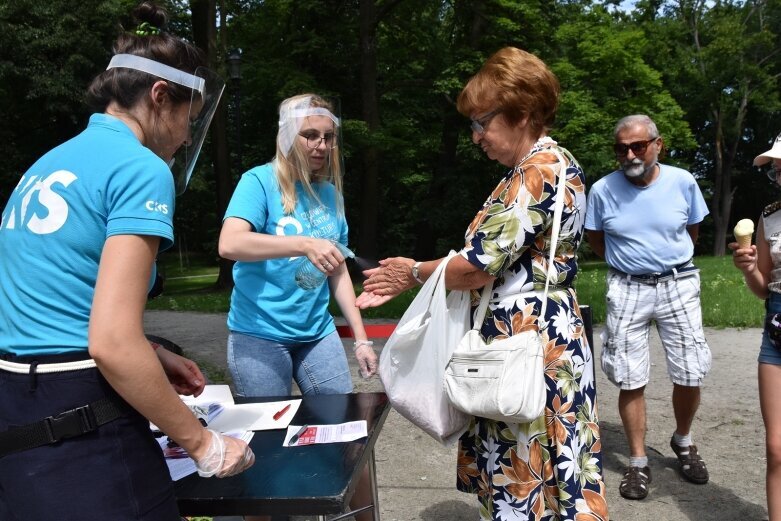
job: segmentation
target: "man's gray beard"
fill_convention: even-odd
[[[639,178],[644,176],[646,172],[645,165],[641,162],[639,163],[632,163],[628,165],[623,165],[623,171],[626,176],[630,178]]]

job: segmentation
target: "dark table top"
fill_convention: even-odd
[[[295,425],[335,424],[366,419],[368,436],[352,442],[310,445],[299,447],[282,447],[286,429],[256,431],[250,444],[257,458],[253,467],[236,476],[225,478],[201,478],[196,473],[176,482],[175,487],[181,515],[295,515],[337,514],[344,511],[354,491],[358,476],[371,454],[389,410],[389,403],[384,393],[358,393],[342,395],[311,395],[302,397],[302,403],[291,423]],[[259,398],[236,398],[237,403],[272,401],[299,397]]]

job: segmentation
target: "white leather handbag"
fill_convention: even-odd
[[[509,423],[527,423],[535,420],[543,414],[547,393],[544,370],[544,356],[543,343],[539,332],[544,328],[548,291],[560,227],[566,177],[566,165],[560,154],[556,153],[560,166],[551,236],[550,255],[537,331],[527,331],[487,344],[482,339],[479,330],[483,323],[491,297],[493,283],[489,283],[483,290],[472,328],[465,335],[451,356],[445,372],[444,385],[448,398],[455,408],[474,416],[488,418]]]

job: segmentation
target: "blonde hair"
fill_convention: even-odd
[[[538,134],[551,128],[555,120],[560,89],[558,79],[542,60],[530,53],[514,47],[505,47],[493,54],[467,83],[459,95],[457,101],[457,111],[470,118],[472,114],[496,110],[501,111],[509,125],[514,125],[527,118],[532,130]]]
[[[316,172],[310,169],[306,145],[299,139],[294,139],[292,147],[286,156],[280,148],[278,138],[276,155],[273,160],[274,169],[282,197],[283,208],[286,215],[294,212],[297,201],[295,186],[296,181],[300,181],[306,191],[313,199],[322,204],[312,186],[312,182],[330,182],[336,188],[337,196],[337,213],[341,215],[344,211],[343,204],[343,177],[340,147],[341,143],[337,138],[335,148],[329,150],[327,161],[321,170]],[[332,104],[316,94],[301,94],[284,100],[280,105],[280,115],[283,106],[296,104],[310,97],[309,108],[325,108],[333,112]],[[335,123],[335,132],[337,127]]]

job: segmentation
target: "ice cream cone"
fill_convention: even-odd
[[[751,246],[754,229],[754,224],[752,220],[748,219],[741,219],[735,226],[733,232],[740,249],[741,248],[747,248]]]
[[[738,244],[741,249],[750,247],[752,243],[752,235],[744,235],[740,236],[735,237]]]

